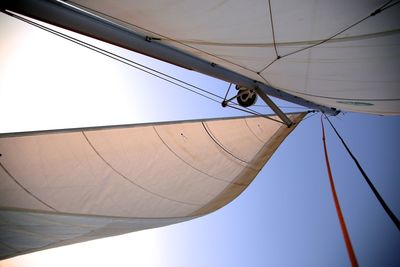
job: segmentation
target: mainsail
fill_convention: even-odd
[[[273,1],[258,0],[254,1],[180,1],[173,4],[169,1],[106,1],[74,0],[70,2],[153,38],[155,42],[161,42],[227,68],[259,82],[268,84],[283,91],[316,103],[337,109],[386,115],[400,113],[400,79],[398,73],[400,66],[400,21],[398,17],[400,5],[386,9],[385,1],[346,0],[332,1],[285,0]]]
[[[213,212],[233,200],[248,186],[281,143],[303,118],[305,113],[290,115],[295,125],[290,127],[263,117],[249,117],[123,126],[114,126],[91,128],[8,134],[0,135],[0,222],[1,228],[0,241],[0,259],[38,250],[180,222]]]
[[[63,1],[41,0],[10,0],[1,2],[0,7],[6,12],[15,12],[144,54],[236,84],[250,88],[259,88],[266,94],[327,113],[334,109],[385,115],[400,114],[400,80],[399,75],[400,21],[398,17],[400,5],[392,1],[347,1],[343,0],[333,1],[284,0],[280,1],[227,1],[220,3],[212,0],[200,1],[127,1],[85,0]]]

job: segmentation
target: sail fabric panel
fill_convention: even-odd
[[[158,227],[175,223],[190,219],[190,218],[145,219],[141,218],[119,218],[107,217],[74,215],[70,214],[56,214],[44,213],[16,210],[0,210],[0,259],[3,259],[40,250],[72,244],[109,236],[113,236],[135,231]]]
[[[229,43],[237,43],[244,39],[254,39],[254,33],[248,29],[258,29],[263,26],[264,34],[258,36],[255,41],[259,42],[266,40],[265,36],[272,36],[272,32],[269,20],[266,19],[269,12],[268,7],[264,1],[253,1],[250,6],[249,3],[244,1],[229,1],[219,2],[208,0],[202,2],[185,0],[183,1],[163,0],[153,1],[140,1],[120,0],[111,2],[106,0],[100,0],[96,1],[88,0],[77,0],[72,2],[97,11],[128,23],[133,23],[140,28],[169,36],[179,37],[178,41],[206,41],[213,40],[214,42]],[[254,18],[250,20],[241,20],[248,17]],[[210,21],[214,22],[213,27],[210,27]]]
[[[344,29],[359,20],[367,16],[388,1],[374,1],[356,0],[352,1],[340,0],[335,1],[317,0],[303,0],[299,1],[287,0],[279,1],[271,1],[273,13],[274,28],[277,44],[281,47],[294,42],[298,43],[297,48],[308,46],[310,41],[319,40],[323,40],[332,35]],[[374,27],[368,26],[369,20],[359,26],[357,31],[351,30],[341,36],[352,36],[362,34],[369,32],[378,32],[386,30],[386,25],[373,21]],[[380,20],[385,17],[375,16],[376,19]]]
[[[166,123],[59,130],[37,132],[0,134],[0,258],[50,247],[73,243],[165,225],[204,215],[222,207],[238,196],[252,181],[279,145],[304,117],[305,113],[288,115],[295,124],[291,127],[260,117],[248,117]]]
[[[235,177],[237,177],[245,166],[239,162],[233,157],[224,151],[223,152],[207,133],[204,127],[204,123],[188,123],[180,132],[176,132],[173,126],[169,125],[164,125],[155,127],[158,134],[165,144],[175,156],[198,172],[207,176],[208,182],[212,182],[219,187],[223,186],[223,188],[232,183]],[[213,157],[209,155],[222,155],[219,157]],[[207,146],[207,151],[203,150],[204,146]],[[247,186],[245,185],[237,184],[240,186]]]
[[[47,132],[32,134],[0,137],[2,175],[13,187],[5,186],[0,189],[10,196],[12,191],[16,199],[20,193],[19,203],[6,206],[21,209],[32,209],[32,196],[43,208],[37,210],[90,215],[133,217],[176,217],[185,216],[194,212],[210,202],[229,186],[238,187],[241,191],[249,184],[236,182],[246,168],[252,180],[264,164],[254,166],[254,161],[265,144],[256,138],[247,125],[244,118],[237,119],[205,121],[97,129],[85,129],[62,132]],[[276,129],[269,133],[269,140],[283,125],[261,117],[252,119],[267,128]]]
[[[73,3],[130,28],[138,33],[160,39],[155,41],[163,43],[246,76],[310,101],[330,107],[345,110],[378,114],[400,114],[400,91],[396,89],[400,87],[400,77],[395,73],[400,67],[400,21],[398,17],[400,5],[395,5],[373,16],[368,17],[373,12],[384,5],[387,1],[358,0],[354,1],[298,0],[269,1],[259,0],[248,3],[244,1],[227,1],[220,3],[211,0],[203,1],[133,1],[122,0],[110,2],[108,1],[74,0]],[[332,40],[318,44],[333,36]],[[367,17],[357,25],[351,26]],[[304,52],[296,52],[304,48]],[[277,55],[282,57],[277,61]],[[341,34],[334,36],[344,30]]]
[[[391,114],[396,108],[388,103],[393,102],[397,103],[399,96],[397,71],[399,66],[400,43],[399,33],[370,38],[365,36],[368,41],[368,45],[365,44],[366,40],[357,39],[349,41],[324,44],[308,51],[304,51],[275,63],[269,69],[264,75],[271,85],[279,85],[291,93],[302,97],[306,97],[313,101],[324,98],[325,103],[346,110],[371,113]],[[386,47],[389,48],[376,51],[376,47]],[[392,50],[391,46],[397,47],[397,51]],[[382,86],[385,92],[384,96],[381,91]],[[352,99],[347,96],[353,94]],[[359,105],[351,105],[354,103]]]
[[[287,127],[283,127],[281,126],[273,133],[273,137],[268,139],[264,146],[259,150],[257,154],[254,158],[251,163],[254,166],[263,166],[269,159],[273,154],[287,135]],[[226,189],[214,199],[208,203],[208,204],[197,211],[193,215],[199,215],[206,214],[222,207],[227,204],[245,189],[231,186]],[[252,169],[248,168],[244,168],[241,174],[236,179],[237,182],[249,184],[252,180]],[[301,120],[300,117],[294,118],[293,116],[289,117],[296,126]]]
[[[146,191],[158,198],[163,198],[180,203],[186,203],[193,207],[203,205],[205,200],[204,195],[212,194],[217,194],[217,192],[207,192],[201,185],[205,183],[207,178],[201,173],[197,175],[193,175],[193,170],[184,163],[175,157],[165,146],[156,133],[153,127],[145,127],[142,129],[123,129],[104,131],[95,131],[87,132],[86,135],[93,147],[104,160],[108,164],[116,171],[135,185],[138,185]],[[177,185],[183,185],[187,190],[181,190]],[[161,176],[161,170],[163,179],[157,179],[155,178]]]
[[[16,180],[54,211],[60,211],[69,213],[97,215],[151,217],[154,212],[162,216],[180,215],[181,212],[189,212],[197,206],[179,202],[172,202],[176,205],[171,205],[171,200],[156,196],[131,183],[108,166],[90,146],[81,132],[75,133],[47,134],[23,137],[9,138],[2,138],[0,146],[2,153],[2,164]],[[153,210],[144,208],[154,206]],[[25,208],[25,206],[14,206],[18,208]],[[29,153],[34,150],[38,153]]]
[[[0,165],[0,203],[4,206],[26,206],[26,208],[31,209],[48,210],[52,210],[42,203],[18,185],[9,174],[5,172],[5,171]]]
[[[243,163],[248,164],[251,168],[256,169],[261,169],[262,166],[249,165],[249,163],[253,160],[255,155],[259,152],[259,148],[260,144],[265,143],[259,140],[254,134],[249,127],[245,120],[231,122],[223,131],[216,123],[212,121],[204,124],[208,131],[208,132],[212,137],[221,147],[221,148],[226,150],[233,155],[234,155],[237,160]],[[271,122],[271,128],[276,132],[280,126],[280,124],[276,122]],[[239,145],[246,147],[246,150],[238,149],[238,143],[242,143]],[[276,115],[273,119],[277,119]],[[243,139],[242,136],[247,136]]]
[[[250,77],[256,80],[260,80],[260,76],[256,72],[261,70],[266,66],[266,62],[270,62],[275,61],[276,57],[273,43],[253,43],[249,44],[243,43],[231,44],[206,42],[186,41],[184,42],[195,49],[211,53],[217,57],[215,57],[208,55],[205,59],[223,66],[230,62],[234,63],[230,69]],[[193,53],[192,50],[181,44],[179,44],[166,40],[165,43],[172,45],[189,53]],[[194,50],[195,55],[203,58],[204,54]]]
[[[264,143],[268,141],[270,136],[276,131],[279,126],[275,124],[275,127],[266,127],[266,125],[265,124],[261,124],[260,121],[250,117],[249,117],[244,120],[247,126],[257,139]]]

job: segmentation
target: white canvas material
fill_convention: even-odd
[[[129,28],[144,35],[156,38],[155,42],[161,42],[249,77],[310,101],[342,110],[388,115],[400,113],[400,78],[398,74],[400,67],[400,21],[398,17],[400,5],[396,5],[373,16],[369,16],[388,1],[356,0],[352,1],[340,0],[331,1],[327,0],[231,1],[217,2],[212,0],[196,1],[172,1],[168,0],[144,1],[119,0],[115,1],[101,0],[75,0],[69,1]],[[285,55],[316,44],[333,36],[342,31],[344,32],[324,43],[286,57]],[[368,18],[348,30],[344,30],[367,16]],[[264,70],[266,66],[276,60],[277,56],[283,57]],[[275,38],[276,53],[274,45]]]
[[[207,214],[220,208],[234,199],[248,186],[281,143],[303,118],[305,113],[289,115],[295,125],[289,128],[282,124],[260,117],[249,117],[123,126],[118,126],[8,134],[0,135],[0,236],[0,259],[32,251],[176,223]]]

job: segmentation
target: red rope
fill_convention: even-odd
[[[351,243],[350,237],[348,233],[342,212],[340,206],[339,201],[337,196],[333,179],[330,166],[327,149],[325,139],[325,132],[322,115],[321,117],[322,135],[322,137],[323,143],[328,174],[332,193],[338,218],[339,220],[342,232],[345,242],[350,261],[353,267],[359,266]]]

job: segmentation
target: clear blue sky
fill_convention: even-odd
[[[96,266],[120,266],[147,265],[135,259],[145,259],[149,266],[348,266],[349,262],[334,207],[325,166],[321,137],[320,116],[316,115],[306,120],[288,137],[247,190],[230,204],[216,212],[195,220],[170,226],[79,245],[45,251],[0,262],[0,266],[79,266],[90,264]],[[117,124],[244,115],[237,111],[226,109],[210,101],[59,38],[0,14],[0,132]],[[327,143],[336,187],[356,255],[361,266],[400,266],[400,234],[388,218],[328,125],[327,126]],[[400,117],[386,117],[348,113],[331,118],[377,188],[394,212],[400,217],[400,156]],[[223,96],[229,84],[97,42],[95,43]],[[282,105],[293,105],[278,101]],[[267,109],[257,109],[269,113]]]

